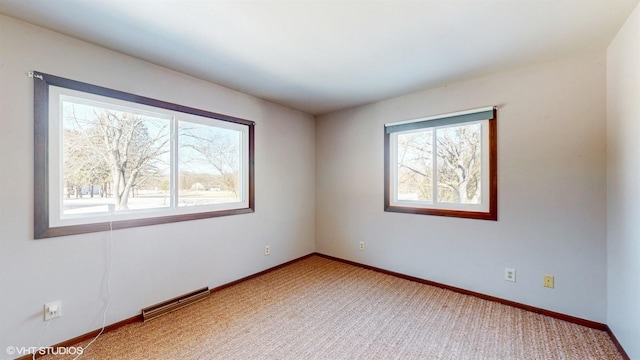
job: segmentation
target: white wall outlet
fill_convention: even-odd
[[[362,251],[366,250],[365,249],[365,242],[361,241],[359,243],[359,249]]]
[[[270,255],[270,245],[265,245],[264,251],[264,255]]]
[[[515,282],[516,280],[516,270],[512,268],[505,268],[504,280],[509,281]]]
[[[56,301],[47,303],[44,304],[44,320],[47,321],[52,319],[57,318],[62,316],[61,307],[61,300]]]

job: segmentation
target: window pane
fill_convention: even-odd
[[[242,200],[240,174],[242,131],[200,124],[191,122],[179,121],[178,182],[179,186],[178,197],[178,206],[190,206],[238,202]]]
[[[437,201],[444,203],[467,204],[481,204],[481,170],[482,166],[481,124],[476,123],[468,125],[442,128],[436,130],[437,166]]]
[[[398,148],[397,153],[398,157],[397,162],[398,166],[397,171],[397,200],[409,200],[432,201],[433,187],[433,158],[432,149],[433,129],[408,133],[398,134],[397,138]]]
[[[170,203],[166,190],[170,187],[168,172],[170,144],[170,120],[158,118],[129,109],[115,109],[79,99],[68,98],[62,101],[63,118],[62,123],[62,214],[67,217],[80,215],[160,208],[168,207]]]

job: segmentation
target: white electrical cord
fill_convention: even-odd
[[[110,226],[108,240],[108,252],[106,280],[107,282],[107,302],[103,314],[103,321],[101,329],[99,333],[84,347],[82,352],[76,355],[73,360],[80,358],[88,347],[93,344],[104,331],[106,327],[106,318],[111,301],[111,279],[113,252],[113,226],[112,221],[109,221]],[[49,325],[50,325],[51,321],[48,321],[45,326],[39,338],[38,343],[36,349],[32,354],[32,360],[36,360],[36,354],[38,354],[40,349],[40,345]]]
[[[42,331],[40,335],[36,349],[37,350],[32,353],[32,359],[35,360],[35,357],[38,352],[39,348],[40,350],[40,345],[48,327],[50,325],[51,321],[48,321]]]
[[[73,360],[80,358],[84,353],[98,338],[104,331],[106,327],[106,317],[110,306],[111,300],[111,280],[113,252],[113,223],[111,219],[108,225],[110,225],[108,241],[109,251],[109,256],[107,262],[107,292],[107,302],[103,314],[103,321],[102,326],[100,331],[87,345],[83,347],[82,352],[76,355]]]

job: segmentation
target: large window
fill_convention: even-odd
[[[253,140],[254,122],[130,94],[41,73],[34,73],[35,107],[35,209],[34,238],[41,238],[155,224],[253,212]]]
[[[497,219],[496,109],[492,108],[479,109],[390,124],[385,125],[385,211],[493,220]]]

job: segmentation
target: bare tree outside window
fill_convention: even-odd
[[[445,203],[479,204],[481,197],[481,142],[481,125],[477,124],[443,128],[436,130],[438,181],[438,201]]]
[[[481,198],[481,124],[476,124],[467,125],[417,131],[402,134],[398,134],[398,199],[405,200],[433,201],[434,179],[434,148],[433,144],[435,139],[436,167],[437,180],[435,184],[438,202],[449,203],[478,204]]]
[[[190,122],[180,121],[179,126],[179,181],[180,185],[179,198],[179,206],[186,206],[207,203],[234,202],[239,200],[240,192],[239,180],[240,168],[240,160],[242,133],[236,130],[208,126]],[[200,196],[194,196],[193,191],[197,183],[200,189],[210,192],[211,196],[204,198]]]
[[[63,101],[63,176],[67,195],[64,203],[65,213],[94,212],[112,204],[116,211],[126,210],[130,209],[130,198],[141,195],[141,201],[137,201],[133,208],[150,208],[163,206],[161,202],[153,196],[159,183],[169,177],[167,172],[170,135],[170,120],[157,118],[69,101]],[[75,200],[86,198],[102,198],[92,202]]]
[[[405,200],[411,200],[432,201],[433,197],[433,131],[429,129],[425,131],[414,132],[398,135],[398,199]]]

